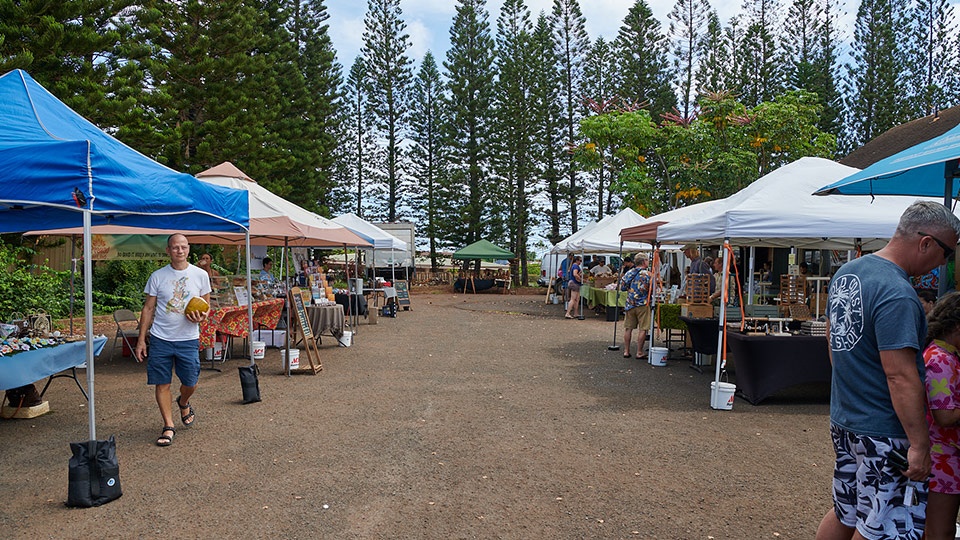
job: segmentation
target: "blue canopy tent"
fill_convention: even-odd
[[[960,124],[945,133],[881,160],[860,171],[817,190],[815,195],[904,195],[938,197],[943,196],[944,205],[950,208],[960,189],[956,181],[958,177],[958,162],[960,158]],[[939,295],[946,293],[947,280],[941,278]],[[940,267],[941,276],[945,275],[946,269],[946,265]]]
[[[249,226],[249,208],[247,192],[207,184],[187,174],[176,172],[148,158],[108,135],[65,105],[23,71],[15,70],[0,76],[0,176],[5,188],[0,195],[0,232],[18,232],[84,226],[84,289],[87,377],[89,400],[90,440],[96,440],[93,340],[91,226],[104,224],[183,230],[223,231],[247,233]]]
[[[937,197],[944,196],[946,204],[958,195],[958,185],[953,181],[957,177],[958,159],[960,159],[960,124],[944,134],[909,148],[879,161],[862,170],[821,188],[814,193],[820,195],[838,194],[843,195],[903,195]]]

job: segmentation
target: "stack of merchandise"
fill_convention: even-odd
[[[823,321],[808,320],[801,323],[801,328],[800,332],[802,335],[819,336],[826,336],[826,327],[827,323]]]

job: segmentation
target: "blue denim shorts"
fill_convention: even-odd
[[[175,366],[177,376],[183,386],[192,387],[197,385],[200,371],[199,339],[184,341],[166,341],[151,335],[149,345],[149,352],[147,362],[148,385],[172,384],[172,372]]]

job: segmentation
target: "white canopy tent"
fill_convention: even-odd
[[[607,216],[603,219],[596,222],[590,222],[576,232],[556,243],[548,253],[556,255],[561,254],[574,253],[575,251],[568,249],[571,243],[578,241],[590,233],[593,228],[599,225],[606,220],[613,216]]]
[[[903,210],[918,198],[914,197],[882,196],[869,198],[835,197],[819,197],[812,194],[822,185],[841,180],[857,170],[822,158],[806,157],[775,170],[734,195],[669,221],[659,216],[652,217],[647,225],[621,231],[621,236],[626,240],[652,239],[662,241],[749,246],[802,247],[821,249],[853,249],[859,245],[868,250],[880,249],[894,232]],[[728,257],[729,249],[722,249],[724,275],[721,282],[726,297],[729,271]],[[723,333],[726,318],[725,303],[721,302],[719,332]],[[719,383],[722,364],[718,360],[714,382]],[[718,359],[723,358],[723,338],[718,339]],[[650,223],[665,222],[650,228]]]
[[[876,250],[883,246],[894,231],[902,213],[917,197],[892,196],[862,197],[822,197],[813,195],[814,191],[825,184],[853,174],[857,170],[823,158],[805,157],[775,170],[728,198],[691,206],[687,213],[674,219],[665,214],[651,217],[645,227],[621,231],[625,240],[648,240],[719,245],[728,240],[732,245],[829,249],[854,249],[859,244],[864,250]],[[665,222],[655,227],[648,226],[659,221]]]
[[[346,228],[371,243],[372,247],[362,249],[365,253],[369,254],[369,260],[375,263],[377,250],[391,252],[391,267],[393,274],[392,278],[395,282],[395,258],[393,254],[399,252],[404,254],[408,253],[409,247],[407,243],[373,224],[366,221],[354,213],[347,213],[333,219],[332,221]]]
[[[608,216],[595,223],[581,230],[560,242],[552,249],[550,253],[608,253],[621,251],[621,244],[619,234],[622,229],[638,225],[644,222],[645,218],[630,208],[626,208],[614,215]],[[622,247],[627,252],[647,251],[651,250],[651,244],[644,242],[625,242]]]

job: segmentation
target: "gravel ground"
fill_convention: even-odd
[[[56,379],[46,395],[54,412],[36,419],[0,421],[0,534],[7,538],[431,538],[554,538],[736,539],[811,538],[829,503],[832,456],[828,432],[828,387],[811,384],[786,391],[755,407],[739,399],[731,412],[709,408],[710,374],[690,370],[689,360],[671,359],[666,367],[655,367],[609,350],[614,325],[588,312],[587,321],[563,320],[561,306],[543,304],[543,296],[424,294],[412,291],[412,310],[360,327],[353,346],[345,349],[326,336],[321,347],[324,369],[317,375],[281,376],[279,350],[268,349],[260,380],[264,402],[243,406],[236,368],[247,361],[227,360],[222,372],[204,371],[196,397],[197,427],[179,430],[171,448],[153,445],[162,425],[141,364],[119,356],[98,360],[96,378],[98,438],[116,435],[124,497],[100,508],[66,509],[68,442],[88,439],[87,405],[70,380]]]

